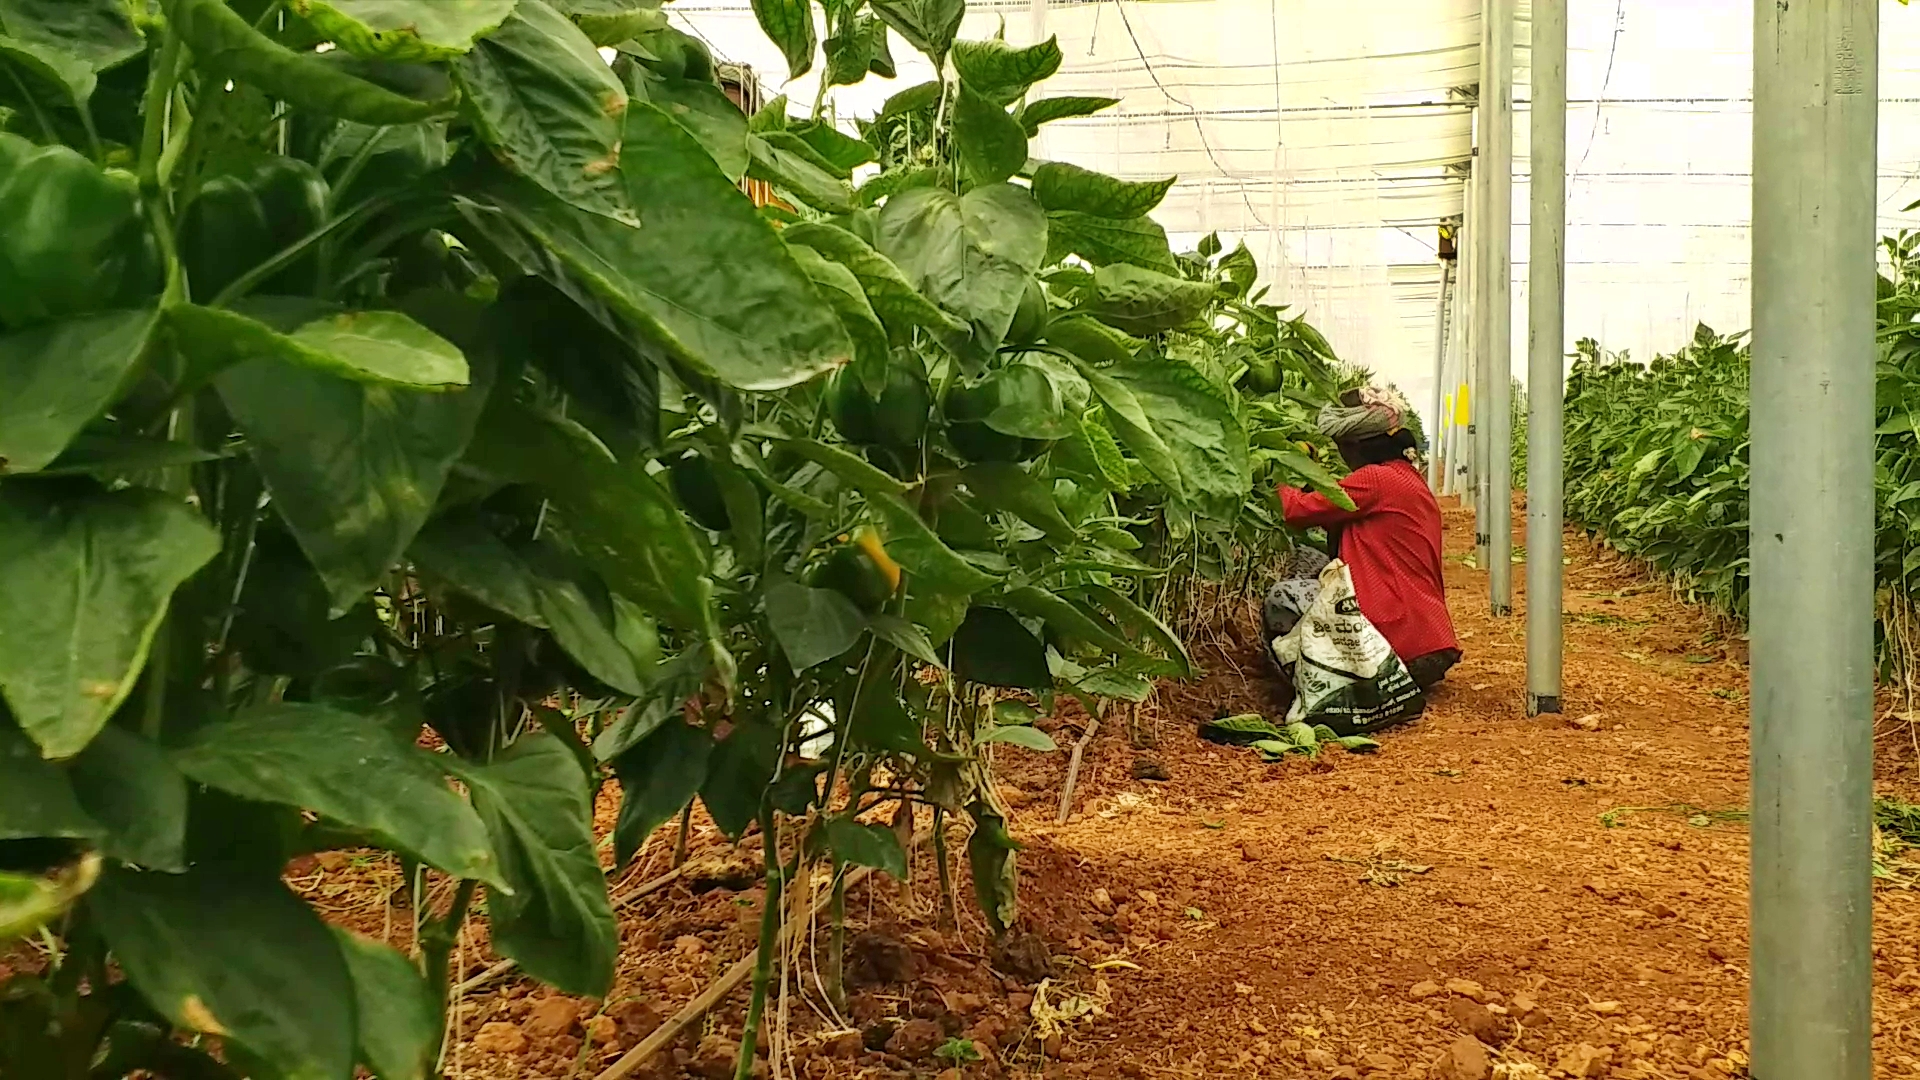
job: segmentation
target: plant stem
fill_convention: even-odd
[[[775,824],[775,811],[764,801],[759,814],[767,876],[759,942],[748,1010],[736,1065],[735,1080],[751,1080],[757,1041],[757,1030],[764,1012],[775,954],[779,947],[781,899],[784,869],[780,861]]]
[[[478,883],[471,879],[463,879],[458,887],[447,915],[426,925],[420,935],[423,971],[429,987],[438,1004],[443,1021],[430,1058],[437,1061],[440,1057],[446,1033],[445,1013],[447,1009],[449,988],[449,964],[452,951],[457,943]]]
[[[835,860],[829,915],[830,922],[829,951],[825,976],[827,997],[835,1008],[844,1010],[846,1006],[844,978],[845,930],[845,864]]]
[[[693,805],[691,799],[683,809],[673,856],[672,868],[677,869],[686,863],[688,856],[688,847],[692,809]]]
[[[162,300],[162,307],[185,300],[186,281],[175,246],[171,220],[161,181],[160,164],[166,148],[169,106],[177,79],[182,46],[177,35],[170,26],[165,32],[159,53],[153,64],[143,102],[143,129],[137,176],[142,198],[155,239],[166,265],[166,284]]]
[[[944,934],[957,929],[957,905],[950,871],[944,820],[945,808],[935,805],[933,812],[933,833],[941,906],[937,926]]]

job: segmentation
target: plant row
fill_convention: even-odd
[[[1150,215],[1173,180],[1126,181],[1028,155],[1039,127],[1116,104],[1037,92],[1062,61],[1055,42],[956,41],[960,0],[772,0],[754,9],[796,75],[821,63],[827,86],[891,76],[896,40],[927,55],[941,74],[850,129],[779,100],[748,117],[725,94],[708,51],[646,0],[10,0],[0,9],[0,724],[0,939],[30,959],[0,989],[0,1075],[102,1080],[133,1075],[345,1080],[361,1065],[383,1080],[433,1076],[442,1053],[449,950],[471,917],[524,973],[575,995],[609,991],[619,941],[589,808],[603,782],[620,785],[613,868],[696,802],[730,838],[758,837],[768,866],[762,944],[778,936],[783,884],[821,864],[905,872],[908,840],[928,822],[945,875],[947,822],[962,821],[977,900],[996,934],[1017,922],[1016,849],[989,775],[994,745],[1052,748],[1030,721],[1061,699],[1137,701],[1195,665],[1168,619],[1185,581],[1228,579],[1284,543],[1266,494],[1281,479],[1337,492],[1310,419],[1346,375],[1314,328],[1266,300],[1245,247],[1175,253]],[[334,929],[281,881],[288,860],[327,849],[384,849],[402,861],[416,932],[391,944]],[[775,950],[763,946],[739,1066],[747,1076]],[[781,196],[760,209],[741,190],[751,179]]]

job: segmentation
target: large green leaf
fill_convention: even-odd
[[[168,319],[179,345],[196,371],[213,371],[250,359],[273,358],[346,379],[415,389],[444,390],[468,384],[469,366],[458,348],[402,313],[389,311],[342,312],[315,316],[322,306],[300,298],[268,298],[240,302],[231,310],[180,304],[169,310]]]
[[[1028,101],[1019,111],[1018,117],[1030,136],[1037,136],[1041,125],[1056,120],[1089,116],[1119,103],[1118,99],[1086,96],[1061,96]]]
[[[802,245],[793,248],[793,254],[814,282],[821,299],[836,312],[854,345],[856,362],[884,371],[891,353],[890,338],[871,305],[859,279],[845,266],[829,259],[813,248]]]
[[[0,336],[0,474],[34,472],[53,462],[87,423],[101,414],[121,390],[144,352],[157,316],[152,310],[110,312],[42,325]]]
[[[704,80],[665,78],[638,64],[632,66],[629,90],[635,100],[653,105],[690,133],[708,153],[729,181],[736,182],[746,174],[749,163],[747,144],[747,117],[716,83]]]
[[[751,0],[751,7],[763,32],[780,50],[786,62],[788,79],[798,78],[812,68],[817,41],[809,0]]]
[[[869,494],[868,505],[879,521],[888,554],[906,569],[909,586],[921,594],[937,593],[953,596],[969,596],[992,585],[993,578],[973,565],[947,545],[929,525],[906,503],[896,496]]]
[[[560,740],[541,731],[521,737],[488,764],[455,762],[457,773],[468,785],[476,809],[492,835],[502,873],[513,889],[512,895],[489,893],[492,943],[496,951],[518,962],[527,974],[571,994],[602,996],[611,985],[617,948],[616,925],[596,853],[591,816],[589,781],[573,754]]]
[[[1107,651],[1124,655],[1136,654],[1137,650],[1115,625],[1096,613],[1080,607],[1050,592],[1028,584],[1007,590],[995,599],[1012,610],[1043,620],[1054,632],[1098,646]]]
[[[882,871],[897,879],[905,880],[908,872],[907,856],[898,836],[890,827],[874,824],[863,824],[849,815],[829,817],[821,824],[826,843],[836,860],[842,863],[871,867]]]
[[[1252,484],[1247,432],[1227,392],[1190,364],[1171,358],[1154,361],[1134,361],[1113,367],[1109,374],[1135,396],[1153,429],[1167,447],[1180,473],[1180,493],[1222,520],[1230,520],[1244,502]]]
[[[976,740],[976,744],[1005,743],[1040,752],[1056,752],[1059,747],[1050,735],[1034,727],[1023,725],[996,725],[989,728]]]
[[[1101,403],[1112,433],[1177,500],[1186,497],[1182,472],[1173,452],[1152,422],[1141,402],[1129,386],[1116,379],[1110,369],[1097,367],[1076,351],[1074,355],[1076,367],[1087,381],[1095,399]],[[1089,334],[1086,341],[1099,342],[1099,337]]]
[[[933,60],[936,69],[944,67],[946,58],[966,12],[965,0],[871,0],[870,7],[884,22],[915,48]]]
[[[829,224],[805,222],[788,226],[782,234],[789,244],[807,246],[851,270],[864,290],[872,308],[896,344],[907,344],[915,327],[920,327],[940,336],[966,333],[966,325],[934,304],[908,280],[899,267],[852,232]]]
[[[1095,271],[1096,298],[1090,309],[1095,316],[1109,325],[1128,333],[1142,336],[1178,328],[1194,322],[1214,299],[1216,291],[1211,283],[1192,281],[1131,265],[1115,264],[1100,267]]]
[[[714,741],[707,731],[670,718],[651,735],[614,759],[613,765],[622,790],[622,801],[614,832],[616,864],[625,865],[654,830],[681,812],[705,783]]]
[[[645,691],[645,682],[637,666],[638,658],[617,638],[609,613],[603,613],[580,583],[561,573],[542,573],[474,517],[460,516],[433,521],[416,536],[407,553],[423,570],[495,609],[533,627],[549,630],[558,644],[590,674],[622,693],[637,695]]]
[[[384,721],[316,704],[283,703],[254,708],[230,720],[203,726],[172,755],[175,766],[192,779],[250,800],[290,805],[368,832],[454,876],[506,884],[481,821],[445,780],[435,758],[402,741]]]
[[[0,65],[10,64],[19,72],[57,92],[75,109],[85,109],[97,86],[97,74],[140,54],[145,45],[125,0],[0,0]]]
[[[1157,646],[1176,666],[1176,674],[1184,676],[1194,673],[1191,660],[1181,639],[1155,614],[1110,587],[1102,585],[1083,585],[1077,591],[1100,606],[1118,622],[1132,629]]]
[[[377,1080],[432,1080],[443,1022],[438,997],[409,958],[391,946],[337,926],[332,928],[352,981],[357,1023],[357,1058]]]
[[[623,115],[629,107],[627,92],[583,31],[572,21],[542,1],[521,3],[498,29],[456,62],[454,69],[473,120],[497,159],[513,172],[527,178],[574,207],[630,224],[637,223],[636,210],[620,177]]]
[[[602,219],[580,213],[526,185],[498,185],[495,196],[505,210],[617,311],[692,367],[742,389],[775,390],[801,382],[851,360],[851,345],[836,316],[821,305],[810,281],[769,223],[719,170],[697,140],[653,105],[637,103],[628,108],[622,170],[632,204],[647,212],[644,228],[615,228]]]
[[[955,98],[952,131],[959,164],[966,177],[975,185],[990,185],[1005,181],[1023,167],[1027,159],[1028,143],[1024,129],[1003,107],[962,83]]]
[[[780,582],[768,588],[765,595],[767,616],[775,637],[795,671],[804,671],[846,652],[861,638],[866,628],[866,619],[851,601],[837,591],[810,587],[791,582]]]
[[[748,135],[749,175],[774,185],[810,207],[830,213],[848,213],[858,207],[852,189],[845,181],[814,160],[811,152],[799,149],[804,143],[784,131]]]
[[[291,8],[314,24],[315,29],[352,54],[368,58],[407,61],[447,60],[465,54],[477,40],[495,31],[513,13],[518,0],[293,0]]]
[[[982,684],[1042,692],[1052,688],[1052,677],[1047,663],[1045,645],[1006,609],[975,604],[969,611],[966,618],[952,638],[953,672],[962,679]]]
[[[881,211],[877,228],[877,249],[893,261],[916,287],[942,307],[972,323],[989,347],[1003,341],[1024,293],[1029,275],[1039,268],[1047,250],[1045,214],[1024,188],[1002,183],[977,187],[961,197],[942,189],[918,188],[892,195]]]
[[[1032,181],[1033,194],[1047,211],[1073,211],[1106,218],[1123,219],[1142,217],[1158,206],[1177,178],[1171,177],[1157,181],[1126,181],[1068,163],[1047,161],[1034,170]]]
[[[420,100],[360,77],[348,66],[326,60],[321,54],[291,51],[260,32],[223,0],[162,0],[172,28],[192,49],[196,67],[205,72],[226,74],[295,105],[339,118],[374,125],[405,125],[429,118],[451,107],[451,99]]]
[[[598,46],[615,46],[646,33],[663,29],[668,25],[666,15],[660,8],[660,0],[547,0],[571,17]]]
[[[82,751],[132,690],[173,591],[219,551],[219,535],[191,508],[155,491],[136,489],[61,497],[48,490],[16,483],[0,486],[0,612],[0,691],[17,720],[49,758],[65,758]]]
[[[73,861],[42,872],[0,871],[0,944],[9,944],[18,939],[34,934],[64,913],[95,881],[102,861],[99,855],[90,852]],[[75,1056],[78,1065],[66,1063],[51,1066],[37,1062],[27,1064],[4,1043],[0,1043],[0,1066],[19,1069],[20,1076],[59,1075],[58,1069],[84,1068],[93,1047],[89,1041]],[[14,1013],[8,1017],[10,1023],[19,1024],[21,1017]],[[46,1046],[46,1042],[36,1042],[36,1048]],[[29,1030],[33,1036],[41,1033]]]
[[[184,850],[188,810],[188,789],[186,781],[159,746],[143,736],[110,724],[74,759],[68,771],[73,790],[86,814],[101,826],[99,848],[111,858],[157,870],[176,872],[185,869]]]
[[[1023,47],[1013,47],[1000,40],[956,41],[952,46],[953,64],[963,86],[999,107],[1010,104],[1022,96],[1034,85],[1052,76],[1060,67],[1063,57],[1055,36],[1045,41]]]
[[[87,909],[127,979],[153,1007],[181,1029],[223,1037],[288,1080],[336,1080],[351,1075],[355,1057],[354,987],[338,944],[319,916],[272,875],[204,861],[180,875],[108,868],[87,898]]]
[[[1050,485],[1012,463],[987,462],[969,466],[962,474],[962,480],[989,508],[1010,513],[1042,530],[1051,539],[1064,542],[1073,540],[1074,530],[1059,510]]]
[[[0,841],[39,838],[90,839],[101,833],[100,827],[83,809],[66,774],[58,767],[42,758],[34,745],[18,727],[0,715]]]
[[[1177,273],[1177,266],[1164,229],[1150,218],[1112,219],[1071,211],[1048,212],[1049,262],[1062,262],[1067,255],[1077,255],[1096,267],[1118,264],[1129,264],[1169,274]]]
[[[707,553],[664,485],[646,471],[644,461],[616,462],[591,436],[575,426],[504,400],[488,414],[487,439],[475,445],[475,456],[481,466],[503,477],[534,484],[551,497],[565,531],[611,589],[637,601],[650,612],[683,629],[705,631],[714,623]]]
[[[735,725],[729,735],[715,744],[709,757],[707,776],[700,790],[700,798],[710,817],[726,836],[738,840],[758,814],[762,801],[780,763],[780,733],[769,723],[750,720]]]
[[[433,508],[449,472],[470,439],[491,387],[491,370],[476,367],[472,386],[454,393],[427,393],[351,381],[294,365],[262,359],[245,361],[224,371],[216,381],[222,400],[247,437],[247,446],[283,519],[327,584],[334,611],[346,611],[396,563]]]

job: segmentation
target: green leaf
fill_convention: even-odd
[[[201,862],[182,874],[163,874],[108,867],[86,900],[88,912],[128,980],[146,1000],[178,1028],[222,1037],[288,1080],[332,1080],[352,1074],[355,1056],[354,987],[336,938],[314,911],[273,876],[214,862]]]
[[[55,460],[87,423],[99,416],[115,400],[143,355],[156,320],[154,310],[108,312],[51,323],[0,336],[0,474],[36,472]]]
[[[1053,680],[1047,663],[1045,645],[1006,609],[976,605],[970,608],[966,618],[952,639],[953,671],[959,678],[976,683],[1042,692],[1051,689]]]
[[[989,728],[976,740],[976,744],[1005,743],[1042,752],[1054,752],[1058,750],[1058,746],[1050,735],[1034,727],[1022,725],[997,725]]]
[[[826,121],[811,121],[789,128],[790,132],[808,146],[842,178],[850,177],[853,169],[876,160],[876,151],[868,143],[844,132]]]
[[[192,50],[196,68],[202,71],[225,74],[294,105],[339,118],[372,125],[405,125],[430,118],[448,109],[451,100],[419,100],[360,77],[347,67],[310,52],[294,52],[253,29],[247,20],[221,0],[163,0],[172,28]]]
[[[1169,447],[1150,421],[1144,408],[1131,389],[1105,370],[1095,367],[1076,351],[1074,355],[1076,367],[1087,381],[1095,398],[1100,401],[1114,435],[1177,500],[1186,498],[1181,471]],[[1057,325],[1049,328],[1049,336],[1056,336]]]
[[[905,880],[908,873],[907,855],[894,831],[890,828],[875,824],[865,824],[843,815],[826,818],[822,825],[827,844],[837,862],[872,867],[898,880]]]
[[[109,477],[217,460],[225,455],[208,452],[187,444],[166,440],[130,436],[104,431],[82,430],[59,456],[40,469],[39,476],[72,476],[89,475]]]
[[[488,442],[475,448],[482,465],[500,475],[537,485],[551,498],[574,545],[614,591],[622,593],[679,628],[706,633],[713,625],[707,551],[662,483],[647,472],[644,461],[614,462],[601,445],[581,429],[504,400],[488,417]]]
[[[1026,103],[1018,114],[1018,118],[1030,137],[1037,136],[1041,125],[1057,120],[1087,116],[1092,115],[1119,103],[1118,99],[1087,96],[1063,96],[1033,100]]]
[[[671,718],[645,739],[612,760],[622,791],[622,801],[614,829],[616,865],[624,866],[632,859],[649,834],[680,813],[705,783],[714,741],[707,731]]]
[[[1032,179],[1032,193],[1046,210],[1079,212],[1101,218],[1124,219],[1143,217],[1159,205],[1177,178],[1173,177],[1158,181],[1126,181],[1064,162],[1045,162],[1035,169]]]
[[[1168,274],[1177,273],[1177,267],[1163,227],[1150,218],[1143,217],[1121,220],[1094,216],[1073,211],[1048,212],[1049,262],[1061,262],[1069,255],[1077,255],[1096,267],[1120,264],[1128,264]]]
[[[254,708],[233,719],[200,727],[172,756],[175,765],[191,779],[251,800],[293,806],[371,833],[449,874],[508,887],[480,819],[444,778],[437,758],[406,743],[383,721],[316,704],[285,703]]]
[[[75,794],[88,816],[103,827],[98,847],[109,857],[155,870],[178,872],[185,869],[184,845],[188,818],[188,790],[186,781],[158,745],[139,735],[110,723],[71,764],[68,773]]]
[[[293,0],[292,9],[311,22],[319,33],[354,55],[368,58],[402,61],[429,61],[453,59],[468,52],[477,40],[497,30],[515,10],[517,0]]]
[[[1106,698],[1114,698],[1135,702],[1143,702],[1152,694],[1153,682],[1144,676],[1114,669],[1103,669],[1093,672],[1075,682],[1076,689],[1083,693]]]
[[[397,562],[434,507],[449,472],[470,439],[491,387],[490,372],[477,372],[472,386],[454,393],[427,393],[351,381],[297,366],[262,359],[247,361],[225,370],[216,381],[222,401],[247,436],[247,447],[264,479],[273,503],[326,583],[335,612],[345,612]]]
[[[991,185],[1005,181],[1023,167],[1027,159],[1027,137],[1020,125],[1002,106],[977,93],[963,82],[955,98],[952,127],[953,138],[960,167],[967,178],[976,185]]]
[[[548,0],[574,20],[598,47],[615,46],[644,34],[667,28],[667,19],[657,0]]]
[[[455,63],[454,72],[466,99],[469,114],[498,161],[575,207],[631,225],[638,221],[621,178],[622,117],[630,105],[627,92],[583,31],[568,18],[541,1],[520,4],[502,26]]]
[[[1286,739],[1286,733],[1258,713],[1245,713],[1204,722],[1200,726],[1203,737],[1209,737],[1214,741],[1239,745],[1245,745],[1261,739]]]
[[[996,599],[1013,610],[1044,621],[1054,632],[1098,646],[1107,651],[1127,655],[1136,654],[1136,648],[1115,626],[1104,618],[1081,608],[1049,591],[1030,585],[1024,585],[1006,590]]]
[[[1019,847],[1008,832],[1005,818],[983,800],[976,800],[967,807],[976,824],[968,843],[968,858],[977,901],[995,936],[1004,935],[1015,923],[1018,916],[1018,877],[1015,854]]]
[[[1042,363],[1019,361],[995,370],[988,377],[997,400],[995,408],[984,420],[992,430],[1019,437],[1052,441],[1066,437],[1074,432],[1078,423],[1066,406],[1061,387],[1052,370]]]
[[[811,155],[774,140],[780,136],[799,141],[783,132],[770,132],[763,134],[748,134],[747,141],[749,159],[748,174],[778,187],[813,208],[830,213],[847,213],[857,208],[852,189],[845,181],[811,159]]]
[[[337,926],[331,928],[346,964],[352,985],[357,1023],[357,1059],[379,1080],[432,1080],[443,1022],[438,998],[408,956],[386,944]]]
[[[736,726],[726,738],[715,744],[709,761],[707,777],[700,790],[700,797],[714,823],[728,838],[739,839],[757,816],[763,799],[779,765],[780,753],[779,732],[769,724],[750,720]]]
[[[1067,315],[1051,320],[1046,329],[1047,341],[1088,364],[1103,367],[1132,360],[1138,344],[1134,339],[1085,315]]]
[[[790,439],[780,444],[786,449],[802,458],[816,463],[870,498],[900,495],[907,490],[905,484],[859,457],[841,448],[809,439]]]
[[[73,56],[95,72],[108,70],[140,54],[147,47],[125,0],[0,0],[0,26],[8,36],[26,43],[49,47]]]
[[[1351,498],[1340,485],[1337,477],[1305,454],[1290,448],[1283,449],[1277,448],[1270,451],[1271,456],[1285,468],[1306,481],[1310,487],[1326,496],[1336,505],[1351,512],[1355,507]]]
[[[1251,490],[1252,478],[1246,430],[1227,392],[1193,366],[1172,357],[1156,361],[1135,361],[1113,367],[1110,374],[1131,392],[1169,452],[1181,474],[1178,490],[1184,499],[1201,506],[1218,519],[1231,521]]]
[[[963,197],[941,189],[917,188],[893,195],[879,213],[876,245],[920,291],[947,310],[971,322],[989,347],[1003,341],[1024,293],[1029,275],[1040,267],[1046,252],[1046,219],[1027,190],[1007,183],[975,187]]]
[[[870,7],[883,21],[910,44],[932,60],[936,69],[942,68],[966,12],[965,0],[870,0]]]
[[[922,725],[902,705],[891,677],[868,677],[859,684],[857,696],[841,710],[841,715],[849,716],[848,741],[850,745],[919,758],[929,753],[922,737]]]
[[[1340,736],[1333,740],[1345,750],[1352,753],[1363,753],[1377,750],[1380,745],[1377,741],[1363,736],[1353,735],[1349,736]]]
[[[21,726],[50,758],[67,758],[83,750],[133,689],[173,591],[211,559],[220,547],[219,535],[191,508],[158,492],[138,488],[63,497],[15,484],[0,486],[0,612],[0,692]]]
[[[448,762],[471,790],[474,807],[490,831],[502,874],[514,892],[488,895],[492,943],[495,951],[518,962],[524,972],[569,994],[603,997],[611,985],[618,943],[616,925],[598,859],[592,827],[589,780],[570,750],[553,735],[540,732],[523,735],[486,765],[452,759]]]
[[[0,946],[36,933],[61,915],[92,886],[102,862],[98,854],[88,853],[75,862],[41,873],[0,872]],[[0,1063],[38,1069],[47,1067],[39,1064],[24,1065],[17,1056],[0,1056]],[[16,1024],[20,1022],[17,1013],[9,1018]]]
[[[788,79],[797,78],[810,70],[813,64],[817,41],[809,0],[752,0],[751,5],[761,29],[780,51],[786,62]]]
[[[804,671],[844,653],[858,642],[866,628],[866,619],[850,600],[833,590],[812,588],[791,582],[780,582],[768,588],[764,597],[768,620],[776,639],[796,672]]]
[[[971,465],[961,473],[962,482],[992,509],[1013,514],[1040,529],[1051,539],[1067,542],[1074,538],[1074,530],[1061,513],[1050,486],[1014,464],[989,462]]]
[[[907,572],[911,588],[957,596],[967,596],[987,588],[995,579],[974,566],[945,544],[914,510],[897,496],[868,494],[868,506],[880,522],[886,550]]]
[[[934,650],[933,645],[919,628],[898,616],[883,612],[870,616],[870,627],[877,637],[912,657],[935,668],[944,668],[945,664]]]
[[[633,65],[629,89],[634,99],[654,106],[693,136],[707,152],[729,181],[737,183],[747,172],[749,161],[747,146],[747,117],[716,84],[705,80],[663,78],[641,65]]]
[[[693,137],[655,106],[637,103],[628,108],[622,161],[630,202],[648,213],[644,228],[615,228],[524,185],[500,186],[494,194],[511,219],[534,236],[609,305],[651,339],[697,370],[743,390],[775,390],[799,383],[850,360],[852,347],[836,316],[821,305],[811,282],[776,233]]]
[[[952,48],[954,66],[963,86],[995,105],[1004,106],[1017,100],[1034,85],[1052,76],[1061,67],[1062,53],[1054,36],[1027,47],[1012,47],[999,40],[971,41],[955,41]]]
[[[100,835],[101,827],[84,811],[65,772],[41,757],[34,745],[16,725],[0,717],[0,841],[39,838],[90,839]]]
[[[1129,598],[1107,586],[1094,584],[1078,586],[1077,591],[1099,605],[1120,624],[1130,628],[1155,643],[1175,666],[1176,673],[1182,676],[1191,676],[1195,670],[1183,642],[1160,618]]]
[[[850,270],[863,288],[873,310],[885,326],[893,343],[906,344],[916,326],[939,336],[965,333],[968,326],[929,301],[890,259],[876,251],[851,231],[821,223],[801,223],[789,226],[781,233],[788,244],[808,246]]]
[[[1214,299],[1216,291],[1211,283],[1191,281],[1130,265],[1101,266],[1095,271],[1096,298],[1090,309],[1096,318],[1127,333],[1142,336],[1182,327],[1194,322]]]
[[[1008,698],[995,702],[992,712],[995,719],[1004,724],[1031,724],[1040,718],[1042,714],[1032,706],[1016,699]]]
[[[856,362],[872,365],[883,371],[891,351],[891,342],[887,331],[874,311],[859,281],[846,266],[830,260],[811,247],[797,246],[792,251],[802,267],[813,280],[821,299],[834,310],[855,346]]]
[[[459,349],[402,313],[386,311],[346,312],[305,320],[321,306],[302,299],[263,298],[240,303],[233,311],[181,304],[168,311],[169,323],[195,371],[212,371],[252,359],[276,359],[345,379],[414,389],[443,390],[467,385],[469,378],[468,364]]]

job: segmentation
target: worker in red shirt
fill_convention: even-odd
[[[1318,427],[1332,439],[1351,472],[1339,483],[1356,508],[1345,510],[1323,495],[1282,484],[1278,489],[1286,523],[1296,528],[1325,528],[1332,555],[1348,564],[1361,613],[1382,633],[1423,691],[1438,683],[1461,657],[1445,600],[1442,554],[1442,520],[1436,500],[1411,458],[1417,442],[1402,422],[1408,407],[1397,393],[1370,388],[1348,392],[1339,403],[1323,408]]]

